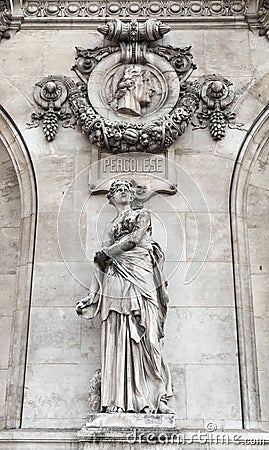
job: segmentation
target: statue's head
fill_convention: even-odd
[[[125,70],[122,77],[118,83],[117,88],[115,94],[115,100],[116,110],[122,113],[131,115],[140,116],[141,114],[141,108],[149,104],[151,100],[153,90],[151,77],[149,71],[141,68],[140,66],[128,66]]]
[[[109,203],[115,206],[119,203],[124,204],[131,204],[134,199],[135,195],[135,191],[133,186],[131,182],[127,180],[115,180],[111,185],[109,190],[107,194],[107,197],[109,201]]]

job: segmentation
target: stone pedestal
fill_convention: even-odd
[[[148,414],[126,413],[91,413],[87,418],[86,425],[82,429],[95,428],[111,428],[154,428],[166,428],[171,429],[175,428],[175,418],[174,414]]]
[[[123,442],[131,444],[137,442],[137,436],[148,436],[149,434],[152,436],[156,436],[160,433],[166,433],[170,434],[175,428],[175,418],[173,414],[149,414],[115,413],[111,414],[103,413],[93,413],[88,416],[85,426],[78,432],[77,436],[80,442],[116,442]]]

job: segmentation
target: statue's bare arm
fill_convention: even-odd
[[[112,257],[120,254],[133,248],[138,245],[144,235],[149,228],[151,223],[150,213],[147,211],[143,211],[138,216],[136,225],[134,230],[126,236],[123,237],[111,245],[102,249],[108,256]]]

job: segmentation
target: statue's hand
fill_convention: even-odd
[[[106,269],[108,261],[109,263],[110,258],[104,251],[100,251],[96,253],[94,258],[94,262],[98,264],[99,268],[104,272]]]
[[[76,311],[78,315],[82,315],[82,310],[86,307],[90,305],[91,301],[91,296],[89,293],[86,297],[76,303]]]

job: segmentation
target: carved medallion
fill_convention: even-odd
[[[124,66],[114,67],[107,76],[102,84],[101,97],[104,102],[120,117],[144,117],[161,108],[167,96],[168,87],[166,80],[161,71],[147,65],[122,65]]]
[[[40,109],[32,115],[33,122],[29,126],[38,126],[42,119],[45,137],[49,140],[55,139],[58,128],[58,120],[63,120],[63,127],[74,127],[76,122],[88,137],[89,141],[103,151],[114,153],[138,152],[161,153],[166,149],[184,132],[201,100],[210,112],[210,130],[214,139],[220,139],[224,136],[227,121],[234,119],[234,115],[224,111],[233,99],[230,83],[222,77],[214,76],[214,82],[205,87],[199,81],[193,82],[188,81],[195,67],[190,47],[178,48],[156,44],[157,41],[170,31],[170,27],[155,19],[149,19],[143,23],[133,20],[126,22],[116,19],[98,28],[98,31],[104,35],[111,44],[91,49],[77,48],[77,58],[73,69],[80,80],[77,84],[71,79],[64,76],[52,75],[38,82],[33,96]],[[203,110],[203,115],[198,115],[199,120],[206,120],[209,113]],[[222,132],[215,131],[221,120]]]
[[[153,115],[157,118],[169,113],[177,103],[180,90],[179,81],[175,71],[168,62],[156,55],[154,57],[155,66],[149,62],[145,64],[122,64],[113,62],[119,60],[121,54],[109,56],[94,69],[88,81],[88,97],[91,104],[97,112],[106,119],[113,121],[123,121],[131,123],[137,123],[142,121],[148,123],[152,120]],[[95,89],[97,85],[101,86],[99,92]]]

